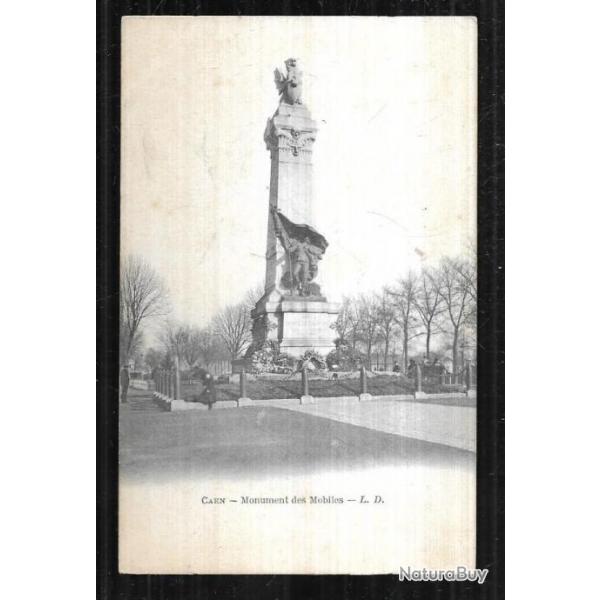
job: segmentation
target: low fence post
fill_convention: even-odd
[[[367,401],[372,399],[372,394],[368,393],[367,374],[365,366],[363,365],[360,370],[360,388],[359,401]]]
[[[476,397],[476,390],[473,385],[473,378],[472,365],[469,359],[466,364],[466,392],[467,397],[471,397],[472,398]]]
[[[246,375],[245,370],[243,367],[240,374],[240,398],[244,398],[247,397],[246,388]]]
[[[471,387],[471,367],[470,360],[467,360],[465,366],[465,386],[467,391],[472,388]]]
[[[368,393],[367,384],[366,370],[364,366],[361,366],[360,373],[360,394],[364,394]]]
[[[305,396],[309,396],[309,389],[308,372],[306,367],[302,367],[302,395]]]
[[[181,399],[180,373],[179,368],[179,360],[177,356],[175,359],[174,388],[174,399],[177,400]]]
[[[237,401],[237,407],[251,405],[252,403],[251,399],[247,395],[247,380],[246,375],[245,368],[242,367],[240,374],[240,396]]]
[[[424,398],[427,396],[423,391],[422,386],[422,372],[421,365],[417,363],[416,368],[416,382],[415,395],[415,399]]]
[[[308,371],[306,367],[307,366],[303,366],[301,371],[302,379],[302,394],[300,400],[300,404],[314,404],[314,398],[310,394],[309,388]]]

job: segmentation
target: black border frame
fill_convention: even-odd
[[[504,0],[412,0],[311,2],[292,0],[258,2],[254,0],[223,1],[163,0],[97,0],[97,431],[97,598],[159,600],[193,598],[277,598],[284,600],[294,598],[332,600],[336,598],[393,599],[495,599],[504,597]],[[461,583],[399,583],[397,575],[373,576],[209,576],[124,575],[117,572],[118,420],[118,294],[120,139],[120,19],[127,15],[295,15],[476,16],[478,20],[478,358],[477,487],[477,567],[491,569],[484,585]]]

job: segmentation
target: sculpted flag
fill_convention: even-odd
[[[275,232],[287,253],[288,261],[288,269],[281,278],[281,285],[303,296],[320,295],[320,287],[313,283],[318,271],[318,263],[321,259],[328,245],[327,239],[307,224],[295,224],[278,210],[272,206]]]
[[[328,243],[324,236],[307,224],[297,224],[288,219],[284,214],[276,209],[273,209],[273,215],[275,223],[275,227],[277,234],[286,240],[286,247],[289,243],[290,239],[302,241],[308,237],[311,245],[315,246],[323,254],[328,246]]]

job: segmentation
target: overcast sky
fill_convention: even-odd
[[[375,290],[425,261],[462,253],[476,236],[476,21],[472,18],[135,17],[124,19],[122,90],[122,254],[141,254],[156,268],[170,289],[175,317],[202,326],[220,306],[238,301],[246,291],[264,279],[270,158],[263,141],[264,126],[279,104],[272,71],[291,55],[298,58],[304,74],[304,101],[319,125],[313,156],[315,228],[330,241],[317,280],[330,301],[345,295]]]

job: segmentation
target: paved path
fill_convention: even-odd
[[[121,413],[136,413],[140,412],[149,413],[157,413],[162,412],[162,409],[158,406],[154,400],[151,392],[145,390],[141,390],[130,388],[128,394],[128,401],[124,404],[120,404],[120,409]]]
[[[425,465],[446,468],[474,468],[474,453],[401,435],[384,420],[398,416],[381,409],[377,401],[358,406],[356,411],[346,411],[344,415],[335,414],[332,402],[327,412],[320,406],[296,406],[297,410],[273,406],[253,406],[227,410],[164,412],[154,402],[149,393],[135,390],[129,397],[130,403],[120,405],[119,458],[121,478],[158,481],[165,479],[216,475],[253,478],[272,477],[278,473],[302,474],[334,469],[341,472],[360,467],[412,466]],[[367,412],[376,412],[379,421],[365,425]],[[353,415],[358,425],[347,422]],[[407,410],[398,403],[396,410]]]
[[[445,405],[438,402],[434,403],[386,400],[379,399],[367,402],[359,402],[355,399],[321,399],[315,404],[303,405],[287,402],[270,401],[273,406],[329,419],[382,432],[449,446],[473,452],[476,450],[476,411],[475,406]]]

